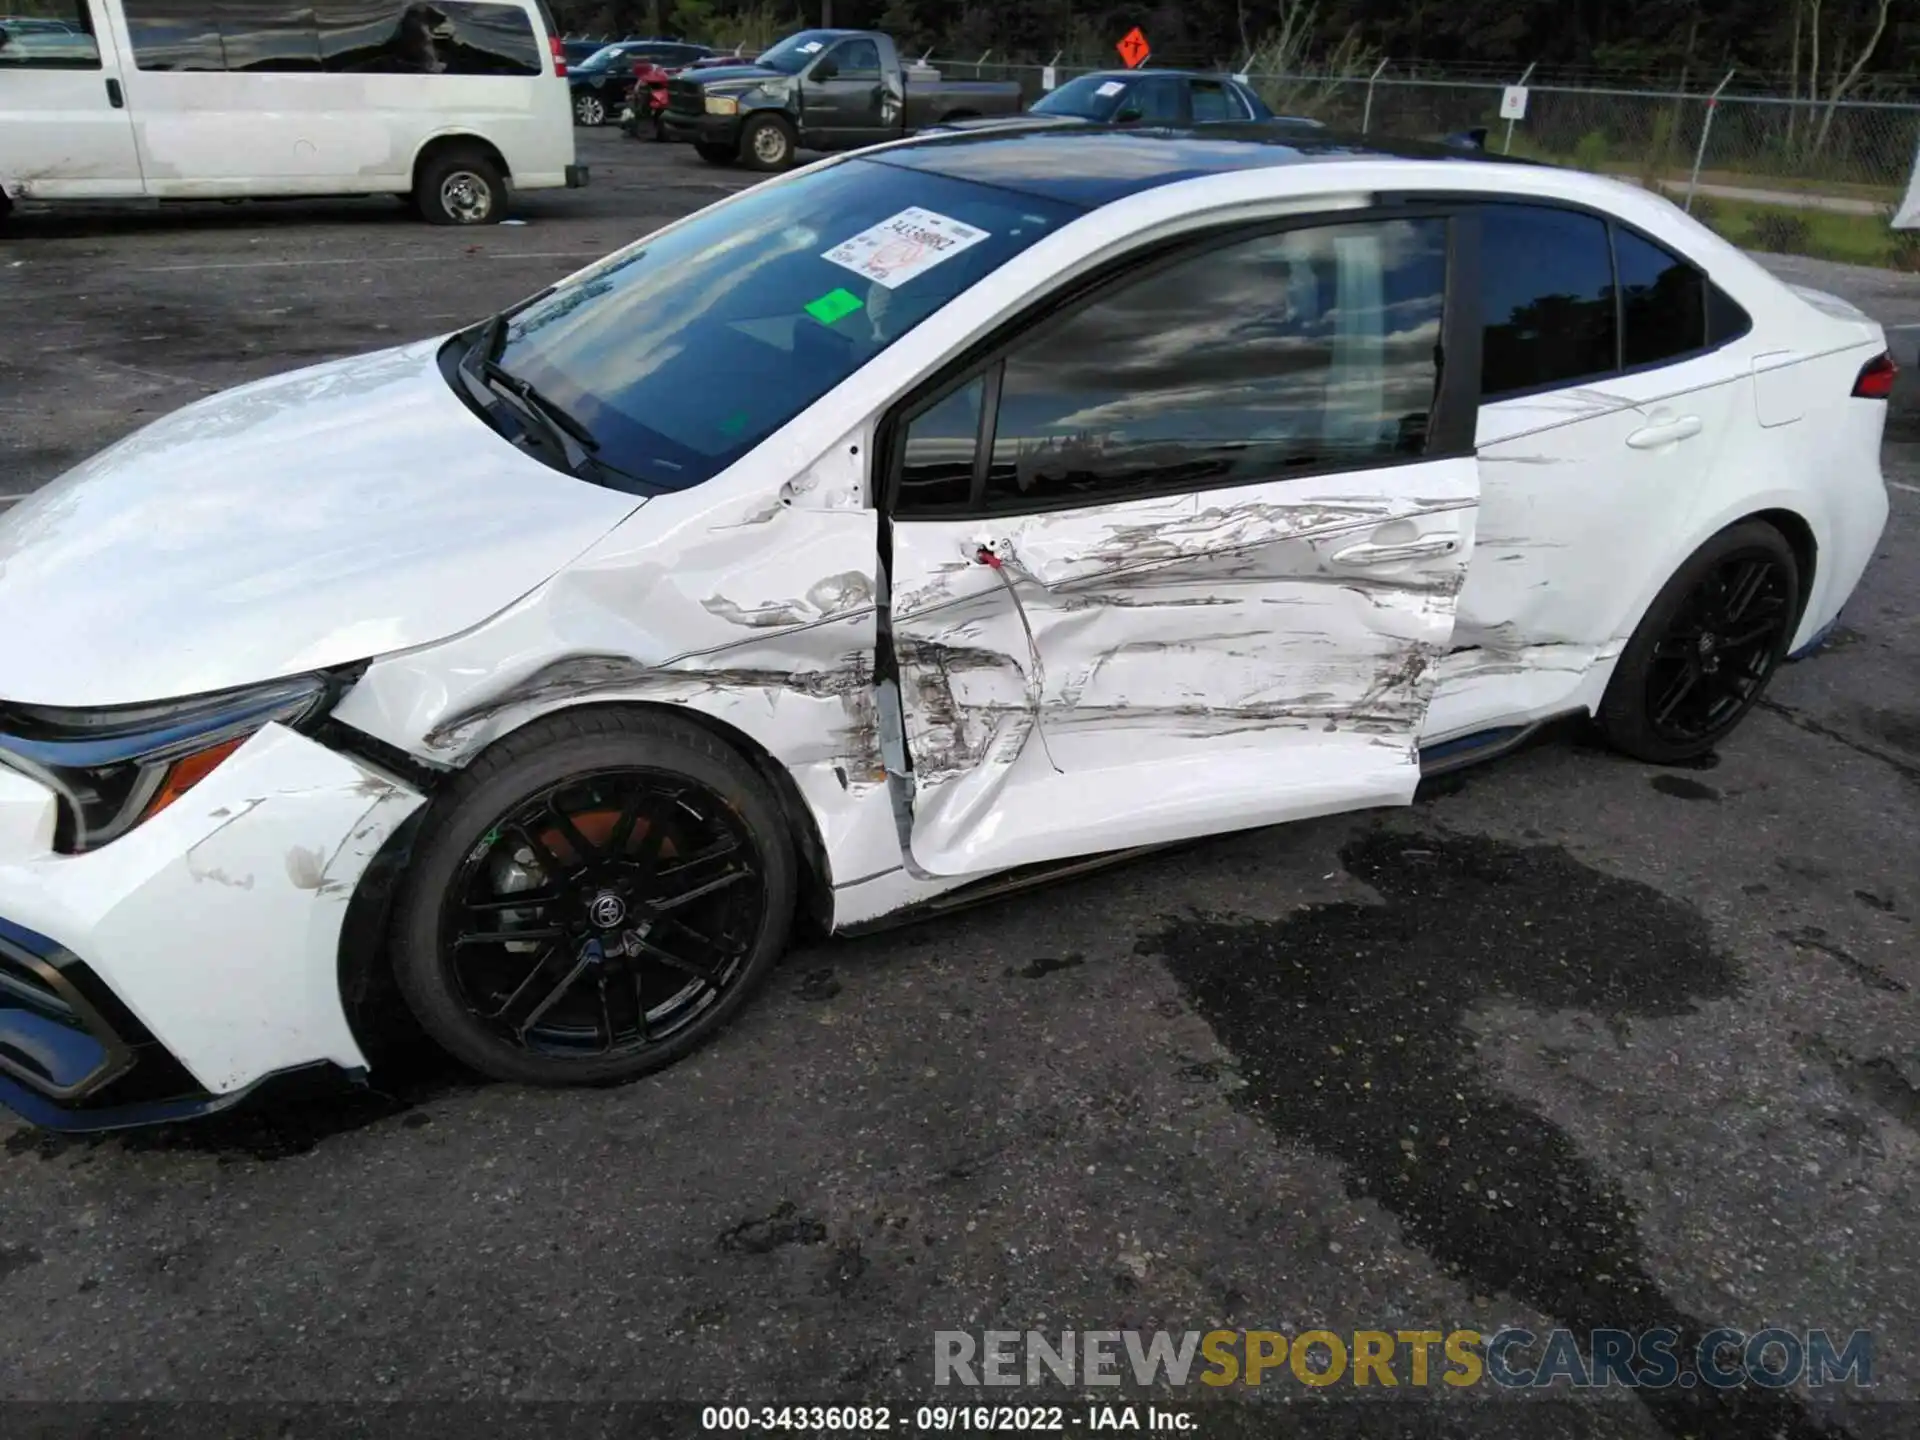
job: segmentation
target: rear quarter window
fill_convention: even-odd
[[[1654,364],[1698,351],[1706,344],[1707,281],[1699,270],[1662,247],[1631,232],[1614,227],[1614,250],[1621,296],[1622,332],[1622,361],[1625,368]]]

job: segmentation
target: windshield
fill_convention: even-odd
[[[1110,76],[1096,74],[1078,77],[1068,82],[1033,104],[1029,113],[1042,115],[1073,116],[1101,122],[1109,120],[1117,109],[1126,91],[1126,81]]]
[[[701,483],[728,466],[954,297],[1081,212],[1057,202],[869,160],[850,160],[771,185],[697,215],[677,230],[617,253],[515,314],[506,328],[499,364],[579,421],[595,442],[594,459],[643,488],[683,489]]]
[[[759,56],[756,64],[791,75],[798,73],[809,64],[837,38],[834,31],[803,31],[781,41]]]

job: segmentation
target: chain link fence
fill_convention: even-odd
[[[1891,231],[1888,222],[1906,190],[1920,144],[1920,103],[1857,101],[1828,105],[1767,95],[1544,85],[1528,86],[1526,116],[1510,125],[1499,114],[1505,84],[1489,79],[1409,78],[1384,69],[1374,76],[1250,73],[1244,77],[1278,114],[1310,117],[1342,130],[1410,138],[1434,137],[1485,127],[1489,150],[1607,174],[1661,190],[1741,244],[1854,262],[1920,269],[1920,233]],[[954,77],[1017,80],[1029,105],[1045,93],[1049,69],[1055,86],[1098,67],[999,64],[985,59],[933,61]]]

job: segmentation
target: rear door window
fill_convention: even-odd
[[[1485,399],[1569,385],[1615,372],[1619,362],[1612,257],[1607,224],[1596,216],[1552,208],[1501,204],[1481,209],[1481,293],[1483,320],[1482,394]]]
[[[1251,118],[1248,109],[1236,90],[1223,82],[1215,80],[1193,80],[1191,84],[1192,119],[1195,123],[1244,120]]]
[[[1614,244],[1622,313],[1622,364],[1627,368],[1658,363],[1701,350],[1707,341],[1706,310],[1706,278],[1695,267],[1641,236],[1616,227]]]

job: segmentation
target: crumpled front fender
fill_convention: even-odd
[[[84,963],[206,1090],[216,1095],[241,1089],[275,1072],[323,1061],[356,1071],[367,1065],[346,1020],[337,979],[340,931],[358,879],[386,840],[425,800],[415,789],[276,723],[268,726],[169,808],[97,851],[79,855],[56,854],[45,814],[18,785],[0,793],[0,887],[0,917],[58,942]]]

